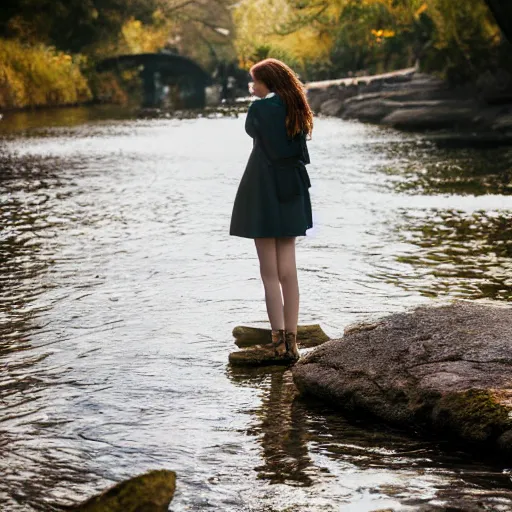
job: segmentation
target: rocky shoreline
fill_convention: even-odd
[[[341,339],[328,341],[299,360],[292,370],[294,381],[301,394],[322,400],[345,412],[376,418],[394,425],[452,440],[469,451],[484,452],[509,459],[512,454],[512,320],[511,309],[500,304],[484,304],[456,301],[451,304],[433,307],[421,306],[409,312],[395,314],[373,323],[348,327]]]
[[[417,307],[410,311],[393,314],[374,322],[347,326],[341,339],[329,339],[318,324],[299,326],[301,347],[317,346],[292,367],[293,382],[288,391],[298,398],[297,393],[330,404],[345,413],[376,418],[430,437],[434,434],[468,451],[509,461],[512,454],[512,318],[510,306],[498,302],[484,303],[460,300],[441,305]],[[167,510],[176,490],[176,472],[167,470],[154,470],[121,482],[80,504],[55,508],[78,512],[163,512]],[[236,345],[245,349],[232,354],[256,353],[270,341],[270,329],[239,326],[233,330]],[[426,512],[454,510],[475,511],[485,510],[474,499],[456,494],[443,504],[427,504],[417,509]],[[238,366],[244,360],[230,361]]]
[[[512,75],[504,71],[493,75],[484,73],[474,84],[457,87],[451,86],[439,78],[419,72],[416,68],[409,68],[400,71],[379,75],[307,83],[306,88],[309,102],[313,112],[317,114],[380,124],[403,130],[453,130],[485,132],[492,132],[502,135],[512,136]]]
[[[329,339],[318,324],[298,327],[298,340],[300,348],[317,347],[305,355],[292,367],[293,380],[299,393],[330,404],[345,414],[377,419],[416,433],[452,441],[467,452],[485,452],[489,455],[508,458],[512,455],[512,308],[497,302],[486,303],[458,300],[441,305],[417,307],[413,310],[391,315],[374,322],[347,326],[341,339]],[[232,366],[267,366],[273,364],[292,364],[278,358],[272,359],[265,347],[270,341],[270,330],[238,326],[233,332],[240,350],[228,355]]]

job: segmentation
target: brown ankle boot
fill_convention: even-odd
[[[279,330],[271,330],[272,343],[272,347],[275,355],[277,357],[283,356],[287,354],[287,346],[285,340],[285,332],[283,328]]]
[[[297,360],[300,358],[300,354],[298,350],[296,339],[297,337],[296,333],[292,332],[285,331],[284,335],[286,347],[286,354],[293,360]]]

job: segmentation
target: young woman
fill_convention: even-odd
[[[295,254],[295,241],[297,236],[306,236],[306,231],[313,226],[309,189],[311,185],[305,165],[310,163],[306,140],[312,134],[313,116],[305,95],[304,87],[295,74],[287,65],[277,59],[266,59],[254,65],[249,71],[253,80],[253,93],[259,98],[250,105],[246,119],[245,130],[253,139],[253,148],[236,194],[231,218],[230,235],[254,239],[259,260],[261,276],[265,292],[266,307],[272,330],[272,359],[296,361],[299,357],[296,341],[299,306],[299,292]]]

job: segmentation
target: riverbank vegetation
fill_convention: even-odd
[[[157,51],[163,49],[171,50],[196,60],[211,72],[216,62],[235,58],[233,39],[233,30],[229,0],[100,0],[94,2],[83,2],[76,0],[4,0],[0,14],[0,109],[39,106],[65,105],[95,101],[124,103],[140,83],[137,69],[120,74],[95,72],[95,65],[101,60],[115,55]]]
[[[260,0],[196,0],[192,2],[175,0],[103,0],[91,3],[74,0],[5,0],[0,15],[0,107],[7,108],[83,103],[89,101],[126,102],[138,83],[138,72],[97,74],[94,65],[103,58],[120,54],[171,50],[194,59],[212,73],[221,62],[234,61],[246,69],[260,59],[271,56],[284,60],[296,69],[304,80],[322,80],[360,74],[373,74],[419,65],[422,70],[459,83],[478,79],[481,74],[509,68],[510,45],[506,42],[488,5],[492,0],[472,0],[457,3],[450,0]]]
[[[81,69],[81,59],[80,55],[73,56],[44,45],[25,46],[14,40],[0,40],[0,105],[7,108],[18,107],[25,107],[31,105],[58,105],[85,102],[92,99],[92,94],[88,83]]]
[[[419,64],[423,71],[437,73],[444,78],[461,82],[473,79],[478,74],[488,69],[494,70],[508,64],[510,48],[502,36],[497,23],[484,0],[472,0],[457,3],[450,0],[318,0],[241,0],[234,14],[238,31],[235,45],[242,64],[247,66],[266,56],[282,57],[301,70],[305,80],[315,80],[345,77],[353,73],[375,74],[413,66]]]

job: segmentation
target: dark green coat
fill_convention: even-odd
[[[311,185],[305,165],[310,163],[305,135],[301,134],[292,139],[288,138],[285,124],[286,106],[279,96],[275,96],[254,101],[249,108],[244,129],[253,139],[253,148],[236,194],[231,218],[230,235],[248,238],[306,236],[306,230],[313,226],[309,189]]]

